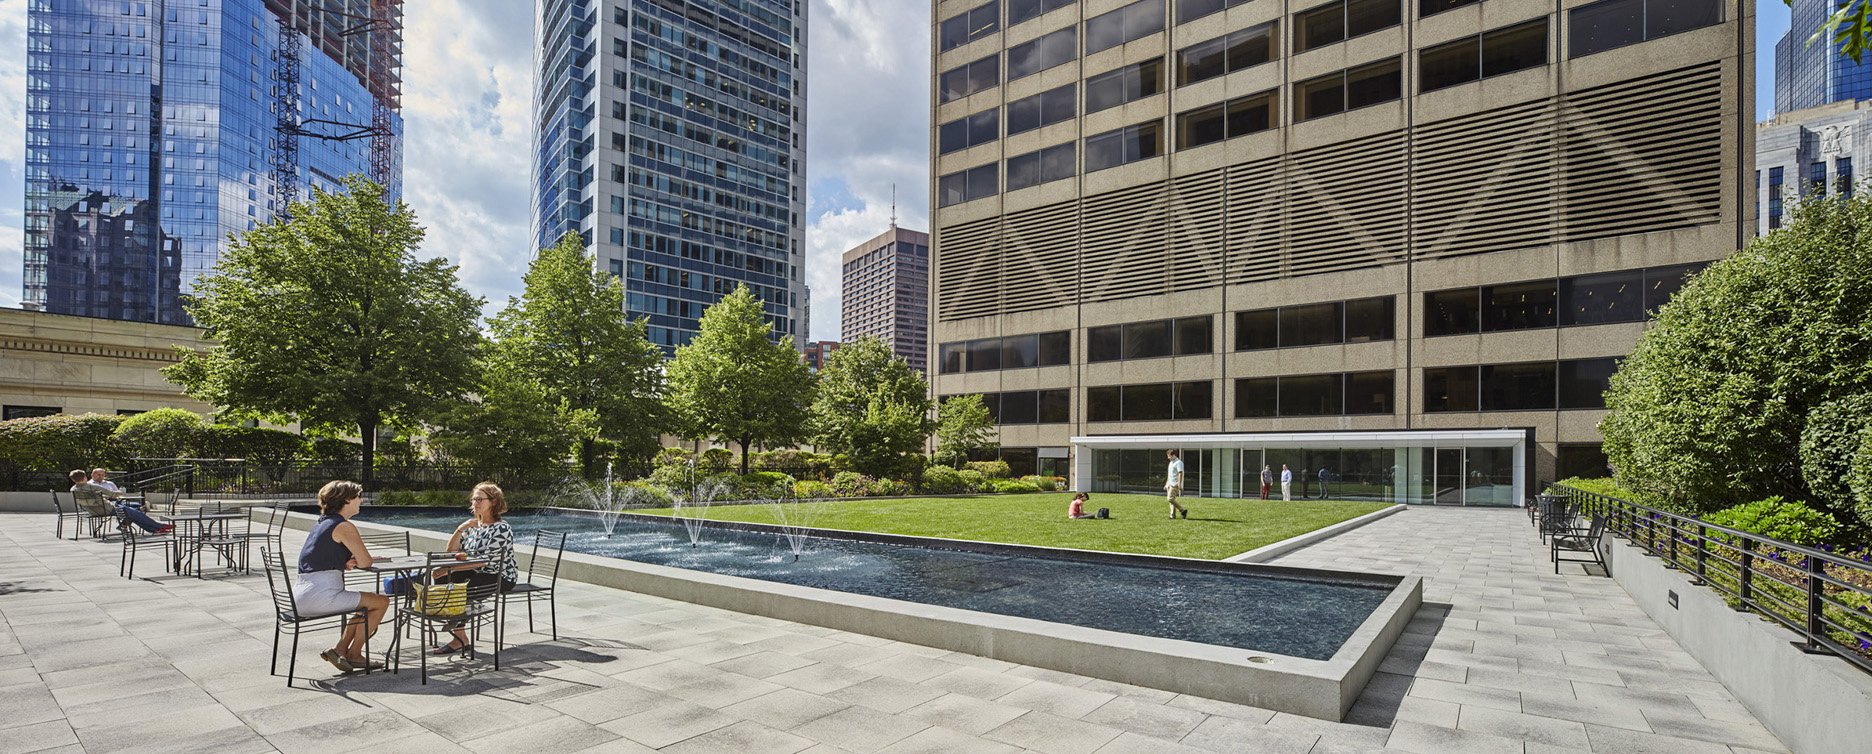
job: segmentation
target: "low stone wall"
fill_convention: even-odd
[[[1116,632],[696,571],[568,552],[559,570],[560,578],[762,616],[826,627],[1119,682],[1250,705],[1334,721],[1342,721],[1420,604],[1423,586],[1417,577],[1403,577],[1387,598],[1329,660],[1316,660]],[[417,550],[439,550],[446,546],[447,535],[408,528]],[[405,528],[356,521],[367,532],[401,532]],[[287,525],[307,530],[315,518],[295,512]]]
[[[1795,752],[1864,752],[1872,743],[1872,677],[1838,657],[1805,653],[1794,646],[1797,635],[1760,616],[1730,608],[1716,591],[1692,584],[1688,576],[1623,540],[1608,536],[1600,545],[1613,577],[1634,600],[1765,725]]]

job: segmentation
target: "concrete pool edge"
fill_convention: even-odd
[[[1375,511],[1309,531],[1223,559],[1227,562],[1250,563],[1263,563],[1302,548],[1360,527],[1372,522],[1404,511],[1408,506],[1404,504],[1394,504]]]
[[[1421,579],[1312,570],[1324,579],[1396,580],[1388,595],[1329,660],[1317,660],[1098,629],[636,562],[617,558],[567,552],[560,566],[560,578],[754,615],[831,628],[1080,675],[1341,722],[1423,599]],[[447,545],[445,533],[362,521],[354,522],[366,532],[409,532],[414,547],[438,550]],[[316,517],[294,512],[287,523],[295,529],[308,529]],[[1241,565],[1234,568],[1290,573],[1311,570]]]

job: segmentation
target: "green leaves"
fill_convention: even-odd
[[[819,377],[810,419],[814,445],[823,452],[848,455],[854,470],[876,477],[904,476],[911,456],[920,452],[931,429],[927,386],[921,374],[895,355],[880,339],[865,338],[842,347],[832,355]]]
[[[214,272],[199,280],[189,312],[215,343],[207,352],[192,353],[163,373],[188,394],[239,413],[265,414],[315,427],[352,427],[363,440],[368,478],[376,431],[381,425],[414,423],[475,387],[480,300],[460,289],[453,266],[443,259],[418,260],[414,253],[424,234],[406,205],[387,203],[382,188],[355,174],[344,179],[342,193],[315,191],[311,201],[293,206],[292,216],[229,238]]]
[[[994,424],[980,395],[970,394],[950,398],[939,405],[936,434],[938,460],[953,466],[961,465],[971,453],[993,450],[998,446],[993,440]]]
[[[738,442],[742,447],[742,473],[748,470],[747,454],[753,444],[789,444],[807,437],[807,406],[812,401],[813,378],[788,336],[774,343],[760,303],[744,285],[703,312],[697,338],[680,348],[668,366],[669,393],[667,402],[684,436],[712,438],[719,442]]]

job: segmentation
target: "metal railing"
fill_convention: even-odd
[[[1550,488],[1567,499],[1582,514],[1604,518],[1606,530],[1692,577],[1693,583],[1715,590],[1733,607],[1766,617],[1801,636],[1794,644],[1805,652],[1836,655],[1867,672],[1872,672],[1872,564],[1867,553],[1843,554],[1826,547],[1806,547],[1706,522],[1699,519],[1561,485]]]

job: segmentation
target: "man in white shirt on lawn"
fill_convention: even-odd
[[[1293,479],[1293,473],[1288,465],[1284,464],[1280,475],[1281,489],[1282,497],[1283,501],[1291,501],[1291,487]]]
[[[1184,481],[1184,464],[1180,457],[1179,450],[1171,449],[1166,452],[1169,460],[1166,481],[1164,487],[1168,503],[1170,507],[1170,519],[1181,517],[1187,519],[1187,509],[1178,502]]]

